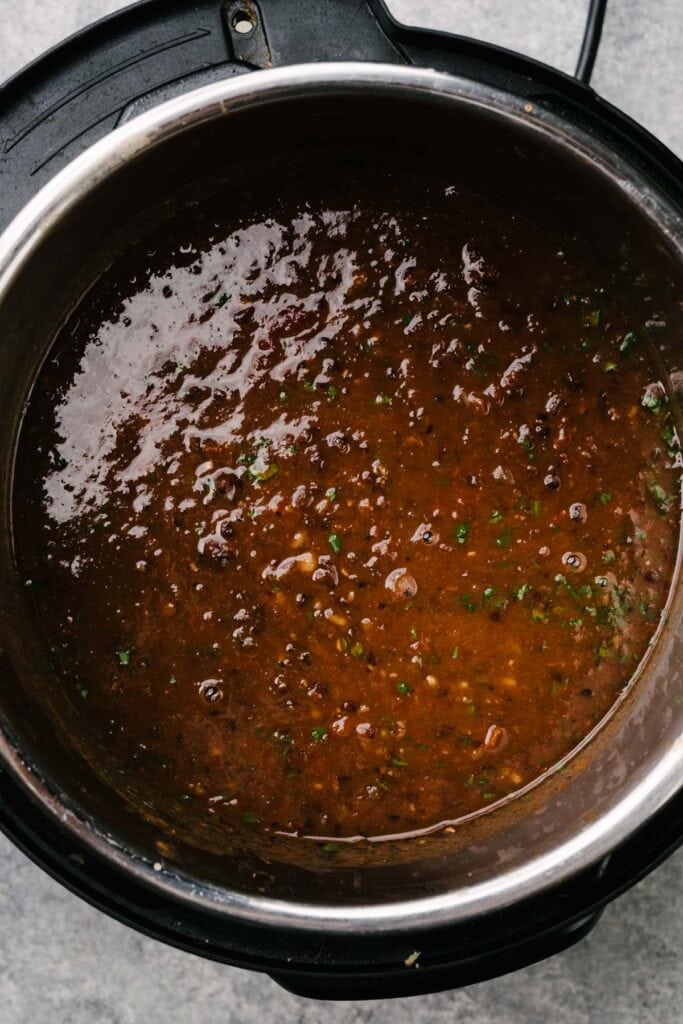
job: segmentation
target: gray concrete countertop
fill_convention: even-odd
[[[608,909],[588,939],[562,954],[513,975],[456,992],[391,1002],[315,1004],[287,995],[266,978],[191,957],[143,937],[90,908],[42,873],[5,839],[0,836],[0,1024],[210,1024],[257,1024],[337,1024],[442,1024],[470,1020],[485,1024],[679,1024],[683,1018],[683,856],[680,852]],[[683,156],[683,7],[680,0],[611,0],[603,43],[593,82],[595,88]],[[389,0],[391,11],[405,22],[473,35],[520,50],[569,71],[574,66],[587,0]],[[124,5],[118,0],[0,0],[0,80],[77,28]]]

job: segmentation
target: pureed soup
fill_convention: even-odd
[[[30,401],[21,439],[14,504],[18,559],[50,657],[52,677],[77,706],[92,737],[92,760],[115,765],[120,777],[151,779],[160,803],[202,818],[209,831],[251,830],[330,838],[394,835],[426,829],[487,807],[531,782],[575,747],[605,715],[640,663],[662,615],[675,559],[680,461],[677,437],[648,336],[659,325],[637,323],[617,287],[566,245],[454,184],[351,162],[261,176],[259,186],[226,187],[183,207],[105,273],[62,328]]]

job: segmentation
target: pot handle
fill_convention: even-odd
[[[433,37],[437,36],[439,47],[448,40],[455,57],[459,42],[465,56],[477,44],[475,40],[447,33],[435,33],[400,25],[390,13],[384,0],[290,0],[285,4],[270,0],[224,0],[222,14],[234,59],[252,68],[262,69],[309,60],[406,58],[405,46],[416,50],[430,46]],[[590,0],[581,48],[574,77],[585,85],[589,85],[600,43],[607,0]],[[499,47],[492,47],[501,54],[516,55]],[[274,45],[270,47],[267,36],[272,30]],[[383,52],[388,45],[394,52]]]
[[[183,59],[187,52],[184,41],[174,60],[183,73],[174,75],[162,85],[136,98],[123,109],[117,123],[123,123],[143,110],[181,92],[229,75],[302,63],[353,60],[406,64],[444,71],[507,90],[511,87],[523,98],[538,101],[539,93],[547,100],[556,91],[574,90],[583,101],[598,51],[607,0],[591,0],[574,78],[519,53],[465,36],[407,26],[395,20],[383,0],[224,0],[208,5],[220,22],[226,54],[222,62],[216,63],[217,26],[214,20],[211,32],[204,32],[204,41],[193,44],[198,57],[203,50],[207,59],[202,67],[188,68]],[[153,11],[153,0],[147,0],[138,6]],[[186,5],[181,5],[187,18]]]
[[[352,56],[368,59],[365,53],[358,54],[354,52],[360,45],[365,52],[368,42],[372,59],[383,59],[378,53],[379,39],[372,30],[379,29],[386,41],[394,45],[399,53],[404,45],[420,45],[436,34],[405,26],[396,21],[387,9],[385,0],[344,0],[337,2],[301,2],[289,0],[286,6],[287,24],[282,26],[277,9],[273,7],[273,0],[225,0],[222,13],[235,60],[254,68],[268,68],[279,64],[310,60],[348,59]],[[584,85],[589,85],[600,43],[608,0],[590,0],[578,59],[574,77]],[[277,20],[278,44],[275,58],[269,45],[265,25]],[[440,31],[438,41],[449,40],[469,44],[476,41]],[[299,54],[302,36],[305,40],[306,52]],[[322,31],[324,41],[322,47],[316,38]],[[338,49],[338,54],[330,54],[330,45]],[[341,14],[342,24],[336,24]],[[513,53],[496,48],[499,52]]]

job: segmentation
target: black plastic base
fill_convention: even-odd
[[[557,929],[541,930],[526,940],[470,957],[464,957],[457,962],[444,965],[424,965],[421,961],[422,951],[416,948],[409,956],[420,953],[414,962],[397,967],[393,972],[360,976],[354,969],[333,975],[308,972],[295,975],[271,972],[271,978],[288,991],[299,996],[321,1000],[372,1000],[405,997],[451,990],[465,987],[515,971],[552,956],[570,947],[587,935],[597,923],[602,913],[598,911],[571,925]],[[414,944],[420,945],[419,936]]]
[[[513,53],[467,39],[403,28],[390,18],[381,0],[231,0],[146,0],[80,33],[30,66],[0,90],[0,228],[66,163],[125,120],[156,103],[201,84],[263,67],[310,61],[352,59],[416,64],[479,80],[555,110],[629,158],[680,204],[680,164],[662,145],[575,80]],[[558,952],[582,938],[596,922],[603,906],[662,861],[682,841],[683,796],[677,798],[642,830],[591,872],[484,922],[409,935],[346,939],[298,935],[234,923],[227,934],[223,919],[161,898],[82,847],[40,810],[14,780],[0,770],[0,828],[41,867],[91,904],[146,934],[195,954],[268,973],[292,993],[324,999],[389,998],[464,986],[511,971]],[[256,28],[248,38],[235,31],[235,16],[246,11]]]

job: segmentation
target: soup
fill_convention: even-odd
[[[199,201],[186,203],[109,268],[63,326],[32,395],[22,432],[14,498],[17,555],[56,684],[79,706],[93,761],[151,781],[161,805],[202,817],[208,829],[262,831],[335,839],[415,833],[485,809],[536,779],[571,751],[604,717],[640,664],[662,616],[675,559],[681,462],[677,436],[649,337],[659,325],[637,323],[619,287],[562,241],[452,182],[353,161],[262,174],[261,188],[212,189]]]

